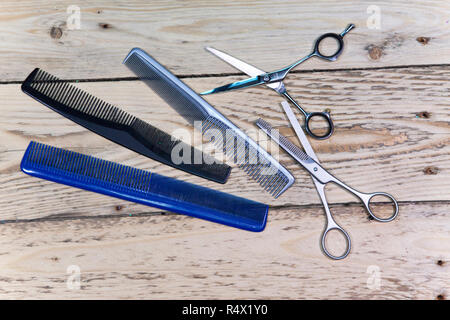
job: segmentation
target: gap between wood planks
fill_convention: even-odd
[[[29,219],[14,219],[0,220],[0,225],[9,224],[20,223],[58,221],[69,221],[85,219],[104,219],[130,217],[135,218],[157,216],[170,216],[183,215],[167,211],[162,210],[155,212],[147,212],[132,214],[119,213],[115,214],[91,216],[64,216],[58,217],[58,216]],[[306,205],[290,205],[270,206],[269,213],[280,210],[311,209],[316,208],[320,210],[324,206],[321,204],[310,204]],[[406,205],[420,205],[431,204],[450,205],[450,201],[442,200],[428,200],[426,201],[398,201],[399,207]],[[330,203],[330,208],[337,208],[360,207],[362,203],[358,202],[350,202],[337,204]],[[390,202],[378,202],[377,205],[390,205]],[[190,217],[194,220],[198,218]],[[367,219],[370,219],[369,214]]]
[[[394,66],[372,67],[350,68],[326,69],[293,70],[288,73],[293,74],[318,73],[326,72],[327,73],[335,72],[356,71],[369,71],[382,70],[397,69],[420,68],[445,67],[450,66],[450,64],[424,64],[422,65],[402,65]],[[131,81],[136,81],[140,79],[137,77],[118,77],[114,78],[102,78],[80,79],[67,79],[67,82],[71,83],[90,82],[108,82]],[[174,75],[181,79],[186,78],[207,78],[218,77],[241,76],[247,75],[239,71],[234,73],[222,73],[200,74],[176,74]],[[22,84],[24,81],[18,81],[14,80],[12,81],[0,81],[0,85],[7,84]]]

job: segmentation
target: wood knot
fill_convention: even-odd
[[[439,300],[445,300],[445,295],[441,294],[440,294],[438,295],[437,295],[436,299]]]
[[[426,167],[423,171],[425,175],[436,175],[439,171],[439,169],[437,167],[433,166],[428,166],[430,167]]]
[[[53,26],[50,30],[50,34],[51,38],[55,39],[59,39],[61,38],[63,34],[63,30],[59,27]]]
[[[373,60],[377,60],[381,57],[383,53],[383,49],[381,47],[377,46],[370,45],[368,48],[369,57]]]
[[[121,211],[123,208],[123,206],[121,205],[116,205],[115,208],[116,211]]]
[[[437,265],[442,266],[446,263],[442,260],[438,260],[436,263]]]
[[[416,117],[421,118],[429,119],[431,117],[431,113],[426,111],[423,111],[418,113],[417,112]]]
[[[112,25],[107,23],[100,23],[98,24],[100,28],[107,29],[112,28]]]
[[[417,40],[417,41],[423,45],[429,44],[427,43],[430,41],[430,37],[419,37],[415,39]]]
[[[378,44],[371,44],[365,47],[365,50],[367,50],[370,58],[373,60],[377,60],[381,58],[382,55],[384,55],[385,50],[394,49],[398,48],[403,45],[404,39],[405,38],[395,33],[391,35],[384,39],[384,41]]]

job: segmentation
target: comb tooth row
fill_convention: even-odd
[[[124,125],[131,125],[136,118],[120,109],[77,88],[68,82],[60,79],[40,69],[39,69],[35,75],[35,76],[28,85],[32,88],[38,91],[56,101],[69,107],[74,110],[90,116]]]
[[[202,132],[205,138],[212,142],[217,147],[222,147],[227,157],[231,159],[254,180],[260,184],[264,189],[276,198],[280,193],[291,181],[280,171],[274,166],[252,146],[246,141],[236,134],[222,122],[212,117],[210,117],[202,123]],[[223,139],[217,139],[217,133],[220,133]],[[217,130],[215,133],[213,130]]]
[[[21,163],[21,170],[29,175],[70,186],[150,206],[243,229],[251,231],[262,231],[266,225],[268,210],[267,205],[183,181],[97,158],[35,142],[30,142]]]
[[[166,74],[161,73],[152,66],[148,64],[137,54],[133,54],[126,60],[125,65],[129,68],[145,83],[149,86],[162,98],[170,105],[177,108],[177,111],[184,117],[189,118],[191,122],[204,120],[207,116],[201,112],[193,105],[192,100],[188,99],[184,92],[180,90],[177,86],[172,86],[171,81]],[[184,108],[189,108],[189,111],[188,111]]]
[[[147,67],[143,61],[136,56],[132,56],[127,63],[133,66],[133,71],[141,80],[146,81],[151,81],[152,84],[158,86],[158,94],[164,97],[171,97],[171,99],[176,99],[176,95],[171,95],[172,88],[168,86],[162,85],[164,84],[161,80],[160,76],[155,73],[149,74],[146,67]]]
[[[45,170],[57,173],[63,172],[66,177],[79,179],[90,184],[106,183],[110,186],[112,185],[118,190],[122,190],[125,188],[130,188],[136,191],[145,192],[149,192],[151,173],[142,170],[95,158],[70,151],[53,147],[43,144],[32,142],[27,155],[24,159],[25,164],[37,168],[45,168]]]
[[[212,129],[218,130],[222,137],[215,137],[214,146],[222,148],[226,156],[230,159],[273,195],[277,197],[290,187],[294,181],[294,177],[272,157],[248,136],[189,87],[153,58],[140,48],[133,48],[124,60],[124,64],[183,117],[194,126],[196,121],[202,121],[202,130],[203,134]],[[208,137],[212,139],[212,134],[208,132]]]
[[[287,149],[297,157],[302,160],[308,160],[311,158],[297,146],[295,145],[288,139],[277,131],[277,133],[276,134],[272,133],[273,129],[270,125],[269,123],[262,119],[258,119],[255,124],[259,127],[267,134],[271,137],[277,139],[279,143],[283,148]]]
[[[99,135],[127,148],[155,160],[173,167],[219,183],[225,183],[229,175],[231,168],[227,165],[221,163],[214,159],[206,163],[187,162],[175,163],[172,158],[172,151],[179,146],[184,150],[189,149],[192,155],[205,155],[190,145],[182,142],[165,132],[125,112],[118,108],[95,97],[77,88],[69,83],[37,68],[27,78],[22,85],[22,90],[33,98],[67,118]]]

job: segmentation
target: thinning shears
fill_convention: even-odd
[[[319,161],[299,123],[287,102],[283,101],[281,104],[293,128],[305,151],[305,152],[275,130],[265,121],[261,119],[257,120],[256,125],[260,128],[278,144],[310,173],[325,210],[327,221],[321,240],[321,246],[324,253],[329,257],[333,259],[338,260],[345,258],[349,253],[351,248],[351,240],[349,235],[334,219],[330,211],[325,193],[325,188],[326,184],[332,182],[340,186],[358,197],[363,203],[365,208],[373,219],[379,222],[389,222],[396,218],[399,210],[398,203],[392,195],[383,192],[367,193],[360,192],[350,187],[329,173],[321,166]],[[327,250],[326,243],[326,236],[331,230],[336,230],[341,232],[345,236],[347,245],[345,251],[342,255],[338,256],[332,254]],[[381,196],[389,199],[393,204],[394,209],[392,215],[386,218],[377,216],[370,207],[371,201],[375,196]]]
[[[305,130],[311,136],[316,139],[325,139],[331,136],[334,130],[334,126],[331,118],[329,112],[308,112],[289,95],[282,81],[283,81],[289,72],[298,65],[313,57],[317,57],[329,61],[334,61],[339,57],[343,50],[344,44],[343,37],[356,26],[349,24],[345,30],[341,34],[331,33],[326,33],[319,37],[316,41],[312,52],[303,58],[288,66],[277,71],[271,72],[265,72],[236,58],[218,50],[210,47],[205,48],[207,50],[239,70],[251,76],[251,78],[229,84],[201,93],[203,95],[216,93],[251,87],[263,84],[274,90],[293,104],[302,112],[305,118]],[[330,55],[325,55],[320,52],[320,43],[327,38],[331,38],[335,39],[338,45],[334,54]],[[313,118],[326,120],[328,128],[324,135],[315,134],[311,129],[310,125]]]

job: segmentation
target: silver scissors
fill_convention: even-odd
[[[333,218],[328,205],[324,189],[327,183],[333,182],[338,185],[357,196],[363,203],[370,216],[375,220],[381,222],[387,222],[391,221],[397,217],[399,209],[398,204],[392,195],[383,192],[367,193],[360,192],[348,186],[326,171],[321,165],[299,123],[287,102],[283,101],[281,104],[305,151],[304,152],[285,137],[280,134],[276,130],[272,130],[271,126],[265,121],[261,119],[257,120],[256,125],[260,128],[306,169],[310,173],[325,210],[327,221],[321,240],[321,246],[324,253],[329,257],[333,259],[338,260],[345,258],[349,253],[351,249],[351,242],[349,234],[340,226],[336,222]],[[332,230],[338,230],[345,236],[347,245],[345,252],[340,256],[336,256],[330,253],[326,247],[326,236]],[[376,196],[382,196],[388,198],[393,204],[395,209],[392,215],[387,218],[382,218],[373,213],[370,207],[370,202]]]
[[[334,61],[339,57],[343,50],[344,44],[343,37],[351,30],[355,27],[354,24],[349,24],[345,30],[341,34],[331,33],[326,33],[319,37],[316,41],[312,52],[303,58],[288,66],[277,71],[271,72],[265,72],[225,53],[210,47],[205,48],[209,51],[234,67],[251,76],[251,78],[229,84],[201,93],[201,95],[204,95],[251,87],[263,84],[274,90],[293,104],[302,112],[305,118],[305,130],[311,136],[316,139],[325,139],[331,136],[334,130],[334,126],[331,118],[329,112],[308,112],[288,94],[283,82],[288,73],[294,68],[305,61],[313,57],[317,57],[329,61]],[[332,38],[336,40],[338,45],[337,49],[333,55],[325,55],[320,52],[320,42],[327,38]],[[328,128],[324,135],[318,135],[313,132],[310,127],[310,123],[313,118],[320,118],[326,121]]]

